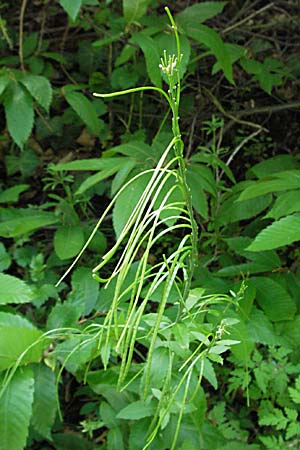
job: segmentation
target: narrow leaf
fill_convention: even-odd
[[[20,368],[15,374],[1,397],[0,406],[0,450],[23,450],[26,444],[30,419],[32,408],[34,385],[34,380],[32,370],[29,368]]]
[[[34,113],[32,99],[28,92],[17,82],[11,82],[5,92],[4,103],[7,125],[9,132],[16,144],[22,149],[25,143],[29,137],[33,127],[34,119]]]

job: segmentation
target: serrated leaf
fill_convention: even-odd
[[[293,190],[291,191],[285,192],[279,195],[270,211],[266,214],[265,218],[271,218],[278,219],[284,216],[290,215],[295,212],[300,212],[300,190]]]
[[[15,209],[13,208],[7,208],[4,210],[0,211],[0,236],[8,238],[15,237],[31,232],[37,229],[57,222],[58,218],[52,213],[41,211],[36,210],[29,208],[26,209],[22,208]]]
[[[38,433],[45,438],[51,440],[51,429],[54,422],[57,409],[56,388],[56,380],[53,371],[48,367],[40,363],[35,368],[34,374],[35,384],[34,395],[32,409],[32,415],[31,424]]]
[[[82,120],[95,135],[99,135],[101,127],[101,123],[99,119],[94,106],[92,102],[86,97],[82,93],[71,90],[65,89],[64,92],[66,100]]]
[[[278,172],[272,177],[270,177],[254,182],[242,192],[237,201],[247,200],[253,198],[273,192],[289,190],[300,188],[300,170],[289,170],[291,171]]]
[[[256,300],[265,313],[268,318],[273,321],[279,321],[292,320],[296,312],[296,307],[295,303],[287,291],[283,286],[270,278],[264,277],[254,277],[248,282],[256,286]]]
[[[11,187],[5,190],[0,193],[0,203],[8,203],[17,202],[21,193],[27,190],[30,186],[26,184],[22,184]]]
[[[82,4],[82,0],[59,0],[59,2],[60,4],[74,22],[76,19]]]
[[[5,91],[4,104],[7,126],[10,134],[17,145],[22,149],[25,143],[29,137],[33,127],[34,119],[34,114],[32,98],[26,90],[17,82],[11,82]]]
[[[155,410],[155,405],[152,403],[148,404],[144,402],[139,400],[140,401],[133,402],[128,405],[120,411],[119,412],[116,417],[120,419],[133,420],[138,420],[142,418],[151,416],[154,414]]]
[[[30,362],[38,362],[41,356],[43,348],[43,344],[40,340],[42,332],[36,328],[25,319],[19,316],[8,313],[0,312],[0,370],[4,370],[13,366],[18,362],[18,365],[28,364]]]
[[[23,450],[26,443],[30,418],[32,411],[32,407],[34,387],[34,380],[32,370],[29,368],[19,368],[15,374],[1,397],[0,406],[0,450]]]
[[[139,46],[141,49],[144,55],[146,63],[147,72],[152,83],[156,86],[160,88],[162,87],[162,82],[160,70],[159,66],[160,62],[160,57],[163,56],[159,54],[156,43],[155,43],[154,39],[147,35],[142,32],[138,33],[134,33],[131,37],[130,42]]]
[[[295,214],[283,218],[278,221],[273,222],[272,224],[264,229],[256,236],[254,240],[246,250],[251,251],[258,251],[269,250],[291,244],[296,241],[300,240],[300,214]]]
[[[125,183],[128,176],[133,169],[136,165],[136,161],[130,159],[124,162],[124,163],[113,179],[111,187],[111,192],[113,196],[122,186]]]
[[[26,303],[30,302],[33,298],[33,293],[31,288],[23,281],[13,276],[6,274],[0,273],[0,287],[1,285],[0,294],[0,304],[15,304]]]
[[[127,23],[130,23],[140,18],[145,14],[147,7],[150,2],[149,0],[123,0],[123,13]]]
[[[82,248],[84,243],[84,233],[81,227],[77,226],[66,225],[58,228],[55,233],[54,238],[54,248],[57,255],[61,260],[67,259],[77,255]]]
[[[42,107],[48,112],[52,99],[52,88],[50,83],[48,79],[42,76],[29,74],[26,74],[20,82],[27,88],[31,95],[37,102]]]

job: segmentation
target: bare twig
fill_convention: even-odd
[[[19,57],[21,69],[24,73],[25,71],[24,61],[23,52],[23,34],[24,20],[25,12],[28,0],[22,0],[21,11],[20,9],[19,28]]]
[[[237,28],[241,26],[242,25],[268,9],[274,6],[274,3],[269,3],[271,4],[266,5],[258,10],[256,11],[255,11],[248,16],[236,23],[228,27],[224,30],[223,29],[222,34],[225,34],[232,30]]]

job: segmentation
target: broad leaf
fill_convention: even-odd
[[[87,267],[78,267],[74,272],[72,276],[72,290],[71,295],[74,304],[83,305],[83,314],[86,315],[90,314],[94,307],[98,298],[99,288],[99,283],[93,279],[91,270]]]
[[[34,114],[32,98],[26,90],[17,82],[11,82],[5,92],[4,103],[7,125],[10,134],[17,145],[22,149],[25,143],[29,137],[33,127],[34,119]]]
[[[78,14],[81,6],[82,4],[82,0],[59,0],[60,5],[61,5],[73,21],[75,21]]]
[[[123,13],[127,23],[130,23],[140,18],[145,14],[147,7],[150,2],[150,0],[123,0]]]
[[[9,188],[5,190],[0,193],[0,203],[10,203],[17,202],[21,193],[27,190],[30,186],[26,184],[21,184]]]
[[[55,376],[52,370],[44,364],[40,363],[35,368],[34,374],[35,382],[34,399],[33,399],[31,424],[38,433],[45,438],[51,440],[51,429],[54,422],[57,409],[56,388],[56,381]]]
[[[125,449],[124,445],[122,432],[120,428],[118,427],[114,427],[110,429],[109,430],[107,434],[107,450],[123,450]]]
[[[32,409],[34,386],[34,380],[32,370],[29,368],[19,368],[4,391],[0,401],[0,450],[23,450],[25,446],[28,434],[28,430]],[[0,381],[3,381],[3,376]]]
[[[295,214],[283,218],[278,221],[273,222],[271,225],[261,231],[247,249],[247,250],[252,251],[256,251],[269,250],[291,244],[296,241],[300,240],[300,214]]]
[[[8,313],[0,312],[0,370],[3,370],[13,366],[17,363],[20,365],[28,364],[30,362],[38,362],[41,356],[43,348],[43,345],[40,339],[42,335],[41,331],[37,329],[25,319],[19,316]]]
[[[101,127],[101,123],[99,119],[94,106],[92,102],[80,92],[76,92],[73,90],[64,89],[65,98],[70,105],[82,120],[95,135],[99,135]]]
[[[256,299],[258,303],[265,313],[268,318],[273,321],[278,321],[293,320],[296,310],[296,306],[294,302],[289,294],[282,285],[270,278],[264,277],[255,277],[248,281],[256,287]]]
[[[269,206],[272,201],[272,197],[271,194],[266,195],[256,198],[250,199],[243,201],[237,201],[239,196],[235,194],[231,196],[226,200],[222,203],[217,213],[216,223],[219,225],[225,225],[229,223],[232,223],[251,218],[256,216],[263,211]]]
[[[74,256],[79,253],[83,246],[84,242],[84,233],[81,227],[79,226],[66,225],[58,228],[55,233],[54,238],[54,248],[57,255],[62,260],[70,258]]]
[[[143,175],[137,178],[128,185],[126,187],[120,195],[117,200],[114,207],[113,214],[113,224],[116,235],[119,236],[132,213],[135,207],[143,193],[149,181],[150,177],[149,173],[144,173]]]
[[[135,401],[137,402],[133,402],[124,408],[117,414],[117,418],[121,419],[132,420],[137,420],[142,418],[151,416],[153,415],[155,411],[155,407],[154,403],[146,403],[142,401]]]
[[[4,91],[9,84],[10,83],[10,79],[9,76],[4,73],[0,75],[0,97]]]
[[[254,182],[242,192],[238,199],[238,201],[246,200],[252,198],[272,192],[296,189],[300,188],[300,170],[289,170],[291,171],[276,172],[274,176],[270,177]]]
[[[231,59],[227,49],[223,41],[219,35],[214,30],[210,28],[205,25],[198,24],[197,27],[193,28],[190,27],[184,28],[185,33],[190,37],[204,45],[209,48],[216,59],[225,76],[231,84],[233,80],[232,66]]]
[[[265,218],[271,218],[278,219],[281,217],[289,215],[295,212],[300,211],[300,190],[293,190],[291,191],[285,192],[279,195],[270,211],[266,214]]]
[[[204,2],[198,3],[184,9],[183,11],[176,15],[176,23],[185,29],[192,28],[197,29],[198,25],[213,17],[222,12],[223,9],[227,2],[217,2],[213,1],[211,2]]]
[[[27,88],[31,95],[37,102],[41,106],[48,112],[52,99],[52,88],[50,83],[48,79],[42,76],[34,75],[30,74],[26,74],[21,81],[23,85]]]
[[[162,84],[161,75],[159,67],[160,61],[160,57],[163,56],[159,54],[156,43],[153,39],[142,32],[136,33],[132,35],[130,42],[137,45],[141,48],[145,58],[146,64],[147,72],[152,83],[156,86],[161,88]]]
[[[29,208],[25,209],[21,208],[16,209],[12,208],[6,208],[1,210],[0,211],[0,236],[8,238],[15,237],[31,232],[37,229],[57,222],[58,218],[54,214]]]
[[[11,275],[5,274],[0,273],[0,287],[1,285],[0,294],[0,304],[11,304],[9,303],[15,304],[26,303],[30,302],[33,298],[33,293],[30,287],[23,281]]]

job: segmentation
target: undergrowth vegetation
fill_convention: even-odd
[[[104,1],[98,0],[21,0],[17,12],[7,1],[0,5],[0,120],[1,126],[0,251],[0,450],[139,450],[143,449],[162,450],[248,450],[300,448],[300,375],[300,286],[299,275],[300,207],[299,108],[299,43],[295,37],[300,11],[296,1],[270,3],[245,1],[227,2],[167,2],[143,0]]]

